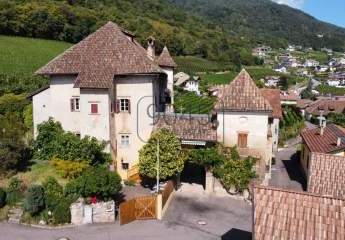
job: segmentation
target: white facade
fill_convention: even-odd
[[[189,79],[191,80],[186,81],[185,83],[184,90],[192,92],[194,92],[198,95],[200,95],[199,86],[199,80]]]
[[[34,132],[34,136],[37,136],[37,125],[43,122],[48,120],[51,115],[51,103],[50,98],[51,100],[50,88],[47,89],[33,96],[32,102],[33,110],[33,118]]]

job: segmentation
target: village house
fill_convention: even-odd
[[[312,59],[309,59],[305,61],[304,66],[305,67],[314,67],[314,68],[320,65],[321,64],[317,61]]]
[[[135,36],[112,22],[109,22],[98,30],[51,61],[35,73],[49,77],[50,82],[49,86],[33,95],[33,111],[34,131],[37,136],[37,125],[51,117],[60,122],[65,130],[78,134],[82,137],[88,135],[110,142],[107,149],[115,159],[115,166],[122,178],[126,179],[129,169],[137,164],[139,150],[149,138],[153,127],[153,115],[157,112],[171,111],[171,105],[173,101],[173,72],[176,65],[166,47],[158,57],[155,53],[155,42],[153,38],[148,38],[148,46],[147,51],[135,40]]]
[[[327,84],[330,86],[332,86],[340,88],[345,88],[345,72],[337,72],[339,73],[330,74],[328,80],[327,79]]]
[[[262,46],[254,48],[252,52],[253,56],[256,56],[262,58],[266,57],[266,55],[272,51],[271,47],[267,46]]]
[[[253,186],[253,240],[280,239],[321,239],[328,240],[345,239],[344,222],[345,199],[331,196],[324,196],[320,194],[274,188],[262,186]]]
[[[240,74],[229,84],[220,86],[213,88],[215,97],[217,95],[217,102],[215,106],[215,111],[217,115],[217,120],[219,125],[217,129],[217,141],[228,147],[237,146],[240,155],[245,156],[252,156],[260,159],[257,171],[260,177],[266,179],[270,177],[272,159],[274,150],[277,148],[277,142],[279,131],[279,119],[281,116],[281,111],[278,93],[274,90],[267,90],[263,93],[256,85],[248,73],[243,69]]]
[[[297,91],[291,90],[287,91],[281,91],[280,95],[281,105],[297,105],[297,103],[300,99],[299,95],[298,95]]]
[[[278,87],[280,81],[280,77],[278,76],[267,76],[266,78],[265,76],[264,83],[266,87]]]
[[[334,124],[327,124],[329,125],[322,124],[321,127],[317,127],[315,128],[302,130],[301,134],[302,140],[301,156],[300,161],[302,169],[306,177],[307,177],[310,170],[310,164],[312,153],[321,153],[328,154],[345,157],[345,129],[341,127]]]
[[[332,113],[336,113],[340,114],[345,113],[345,99],[335,97],[331,98],[320,98],[317,100],[313,102],[308,104],[305,109],[305,116],[307,120],[312,120],[312,118],[318,118],[322,117],[323,118],[328,116],[328,114]]]
[[[175,86],[181,86],[185,91],[194,92],[198,95],[200,95],[199,85],[201,80],[202,79],[198,76],[194,76],[192,77],[185,73],[181,72],[178,73],[174,75]]]

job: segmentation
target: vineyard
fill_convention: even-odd
[[[231,70],[231,64],[229,63],[212,61],[205,59],[197,57],[191,56],[185,56],[183,57],[175,57],[175,60],[178,65],[177,72],[196,73],[218,72]]]
[[[215,100],[213,97],[205,96],[197,96],[195,93],[191,92],[178,92],[175,96],[175,105],[174,103],[175,112],[180,113],[202,114],[206,114],[210,113],[213,107]]]
[[[304,126],[304,121],[302,117],[298,114],[296,109],[292,107],[287,106],[283,108],[283,118],[280,123],[280,137],[279,141],[282,146],[288,139],[289,139],[297,137]]]

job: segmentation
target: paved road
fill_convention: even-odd
[[[276,164],[272,166],[272,177],[268,184],[271,186],[294,190],[302,190],[305,186],[305,181],[299,168],[298,158],[297,154],[297,147],[301,140],[300,137],[289,142],[288,143],[286,148],[282,149],[277,153],[276,158]]]
[[[175,226],[184,226],[194,230],[198,230],[207,234],[216,239],[241,239],[245,240],[248,235],[250,240],[250,234],[252,227],[252,206],[241,200],[235,200],[228,197],[216,197],[198,193],[178,192],[174,195],[174,200],[170,206],[164,218],[168,225]],[[199,225],[197,221],[205,221],[207,225]],[[231,238],[234,234],[239,234],[237,238]]]

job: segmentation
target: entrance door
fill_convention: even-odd
[[[246,133],[239,133],[238,136],[238,148],[247,148],[247,144],[248,134]]]

